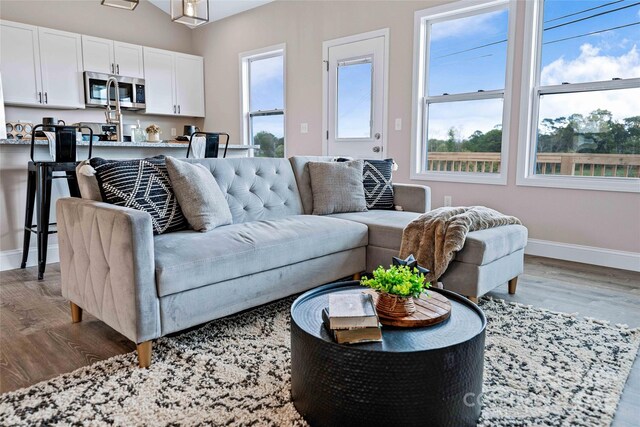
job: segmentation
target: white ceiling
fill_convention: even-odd
[[[209,4],[210,22],[217,21],[232,15],[237,14],[250,9],[255,8],[273,1],[274,0],[208,0]],[[148,0],[153,4],[168,14],[170,14],[170,0]]]

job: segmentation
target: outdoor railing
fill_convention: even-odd
[[[640,176],[640,155],[632,154],[603,154],[581,153],[537,153],[536,173],[550,175],[630,177],[636,178]],[[500,172],[500,153],[456,152],[429,152],[428,157],[428,171],[476,172],[495,173]]]

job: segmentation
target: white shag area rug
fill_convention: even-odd
[[[159,339],[154,346],[153,364],[150,369],[138,369],[135,353],[117,356],[17,391],[0,395],[0,425],[217,425],[293,426],[306,424],[290,401],[289,307],[293,299],[289,298],[235,316],[214,321],[199,329],[174,337]],[[606,426],[611,423],[626,380],[640,345],[640,330],[543,310],[499,300],[485,299],[480,304],[488,319],[486,342],[483,409],[480,424],[485,426],[554,425]]]

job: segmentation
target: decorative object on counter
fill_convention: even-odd
[[[101,3],[103,5],[132,11],[139,5],[139,0],[102,0]]]
[[[423,273],[419,272],[417,268],[412,268],[408,266],[394,265],[387,269],[381,266],[374,271],[372,278],[363,277],[361,284],[377,291],[378,295],[376,303],[376,307],[380,317],[393,318],[400,318],[409,316],[416,312],[416,308],[414,298],[419,298],[430,286],[430,282],[425,282]]]
[[[171,0],[171,17],[173,22],[178,22],[193,27],[207,23],[209,20],[209,0]]]
[[[43,129],[42,127],[43,132],[55,132],[56,130],[54,126],[57,125],[66,125],[65,121],[63,120],[57,120],[56,118],[52,117],[44,117],[43,116],[42,121]]]
[[[223,155],[223,159],[226,157],[230,138],[229,134],[225,133],[204,132],[196,131],[191,134],[189,140],[189,144],[186,157],[189,158],[192,153],[194,158],[217,158],[219,150],[219,143],[221,135],[226,137],[225,147]]]
[[[183,128],[183,135],[189,137],[194,133],[196,132],[200,132],[200,131],[199,127],[192,125],[185,125]]]
[[[156,125],[154,124],[150,124],[152,125],[147,126],[145,130],[147,133],[147,141],[153,142],[157,142],[160,141],[159,135],[161,132],[160,128]]]
[[[50,206],[52,197],[52,180],[61,178],[66,179],[71,197],[81,197],[75,172],[77,161],[77,132],[82,128],[74,126],[53,125],[54,135],[49,142],[51,151],[54,155],[52,160],[35,160],[35,135],[38,129],[43,129],[46,125],[40,124],[32,128],[30,156],[31,160],[28,164],[27,191],[21,268],[26,268],[30,246],[31,233],[37,233],[38,261],[38,279],[42,281],[46,265],[48,241],[48,235],[57,232],[49,229]],[[35,228],[33,222],[34,206],[37,212],[37,223]],[[53,172],[64,172],[65,176],[53,176]],[[92,157],[92,145],[90,141],[88,156]],[[88,130],[92,137],[92,129]]]
[[[165,162],[165,157],[161,155],[145,159],[129,160],[107,160],[100,158],[90,158],[90,164],[94,169],[103,202],[139,210],[150,214],[154,234],[161,234],[185,229],[188,225],[173,190]]]
[[[16,139],[20,140],[29,137],[32,131],[33,125],[32,123],[22,122],[7,122],[5,127],[6,131],[6,139]]]

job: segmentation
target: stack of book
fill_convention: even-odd
[[[369,342],[382,342],[381,326],[379,322],[372,296],[370,294],[358,293],[349,294],[341,293],[329,294],[329,306],[323,310],[322,314],[324,325],[337,343],[346,343],[351,344]]]

